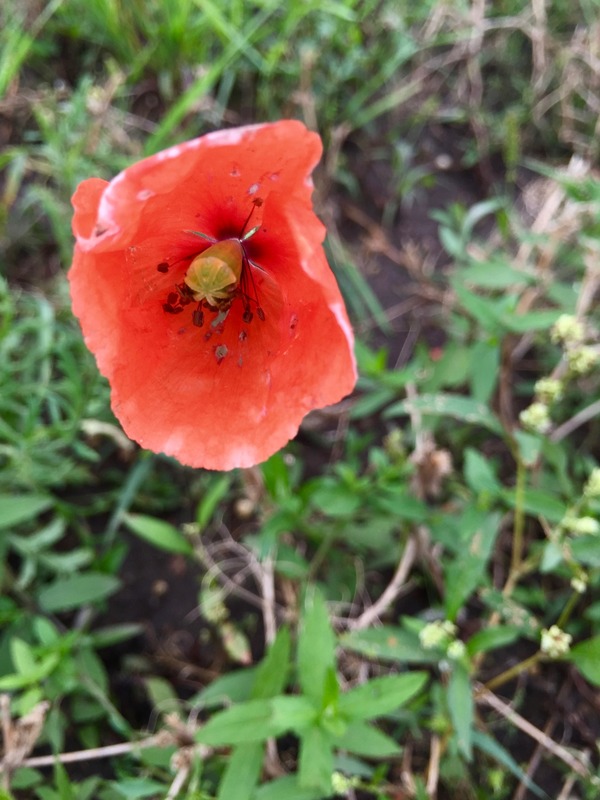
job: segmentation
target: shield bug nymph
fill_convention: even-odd
[[[262,322],[266,318],[259,302],[252,269],[261,269],[258,265],[251,261],[248,255],[245,243],[259,231],[259,225],[244,233],[255,207],[261,204],[257,199],[240,232],[239,236],[215,241],[205,234],[195,231],[185,231],[212,242],[210,246],[192,260],[185,274],[183,282],[178,288],[185,287],[186,294],[198,303],[192,319],[195,326],[202,327],[204,320],[202,308],[226,314],[236,298],[240,298],[243,306],[242,320],[249,325],[255,314]],[[251,311],[254,305],[255,312]]]

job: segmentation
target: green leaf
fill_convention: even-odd
[[[439,655],[432,651],[422,648],[417,634],[399,627],[389,626],[357,631],[345,634],[340,637],[340,645],[347,649],[360,653],[368,658],[402,662],[407,664],[412,663],[436,663],[439,659]]]
[[[157,548],[174,553],[193,556],[194,551],[192,546],[179,530],[162,520],[149,516],[138,514],[127,513],[121,518],[130,531]]]
[[[251,700],[234,706],[216,714],[200,729],[196,737],[198,742],[212,746],[223,746],[262,741],[291,730],[298,731],[310,725],[316,719],[316,712],[310,701],[303,697],[289,697],[282,696],[269,700]]]
[[[534,784],[509,753],[501,745],[488,735],[480,731],[474,730],[472,735],[473,745],[478,749],[509,769],[518,780],[524,783],[529,790],[538,797],[544,800],[549,800],[548,795]]]
[[[60,800],[76,800],[76,796],[73,785],[70,780],[67,772],[64,766],[57,760],[54,764],[54,779]]]
[[[230,488],[232,479],[230,473],[214,478],[198,504],[196,515],[196,521],[201,532],[206,528],[219,504],[227,494]]]
[[[52,498],[46,496],[33,494],[16,496],[12,495],[0,494],[0,530],[9,528],[17,525],[22,522],[36,518],[42,512],[49,508],[53,503]]]
[[[320,727],[314,726],[304,733],[301,739],[299,761],[299,785],[303,787],[319,789],[327,796],[331,791],[334,761],[331,737],[324,732]]]
[[[327,675],[330,670],[336,668],[335,649],[336,644],[335,636],[330,623],[325,602],[320,592],[316,589],[307,593],[298,639],[297,658],[298,679],[304,695],[312,700],[319,709],[323,703]]]
[[[274,641],[270,647],[267,654],[256,669],[255,678],[251,693],[251,699],[263,699],[270,698],[282,693],[286,685],[290,660],[291,640],[289,629],[285,626],[280,628]]]
[[[538,311],[533,311],[523,314],[503,314],[502,321],[507,330],[514,333],[526,333],[531,331],[548,330],[556,321],[562,312],[559,310],[542,310]]]
[[[572,647],[566,658],[576,665],[578,669],[589,682],[600,687],[600,635],[579,643]]]
[[[447,688],[447,697],[449,712],[457,739],[459,749],[469,762],[472,757],[472,740],[474,713],[474,706],[469,675],[463,664],[454,663]]]
[[[397,392],[395,389],[384,387],[369,392],[364,394],[354,401],[350,411],[350,419],[362,419],[378,412],[396,398]]]
[[[26,642],[18,637],[14,637],[9,643],[11,659],[16,672],[23,674],[32,673],[37,665],[36,659],[30,645]]]
[[[339,699],[338,704],[339,712],[344,714],[352,720],[365,720],[391,713],[409,700],[422,689],[427,680],[427,674],[423,672],[413,672],[400,675],[391,675],[374,678],[365,683],[342,694]]]
[[[111,782],[110,786],[117,796],[129,800],[143,800],[143,798],[153,798],[164,796],[165,785],[150,778],[122,778],[117,782]]]
[[[342,735],[334,740],[336,748],[347,751],[366,758],[388,758],[401,754],[401,749],[395,741],[371,725],[361,721],[357,721],[350,724]]]
[[[539,459],[544,443],[544,436],[520,430],[515,430],[513,434],[516,442],[518,446],[521,459],[526,466],[533,467]]]
[[[144,631],[144,626],[138,623],[122,623],[114,625],[96,629],[89,634],[89,638],[93,644],[94,648],[98,649],[115,645],[134,637],[141,635]]]
[[[483,297],[470,291],[455,278],[451,283],[456,295],[462,306],[487,333],[498,335],[505,331],[504,305],[506,305],[506,298],[503,303],[501,299],[497,297],[491,298],[487,297]]]
[[[237,671],[220,676],[210,683],[200,692],[191,699],[191,705],[206,708],[211,708],[216,706],[242,702],[250,699],[252,690],[256,677],[256,667],[247,667]]]
[[[477,451],[471,448],[466,448],[465,453],[464,475],[467,484],[474,492],[479,493],[486,492],[493,496],[497,496],[501,490],[502,486],[497,477],[488,460]]]
[[[318,479],[314,482],[314,488],[310,496],[310,503],[326,516],[343,518],[350,517],[357,511],[361,503],[361,499],[353,488],[342,483],[338,480],[325,477]]]
[[[151,703],[152,708],[162,713],[167,713],[175,711],[179,708],[180,704],[179,699],[170,682],[161,677],[153,676],[147,676],[143,681]]]
[[[471,424],[480,425],[499,435],[503,432],[501,424],[495,415],[486,405],[467,396],[438,393],[439,394],[422,395],[415,398],[406,399],[389,407],[384,414],[385,418],[406,415],[414,411],[427,415],[438,416],[448,416]]]
[[[478,527],[468,532],[468,543],[465,550],[452,561],[448,563],[444,571],[446,580],[446,592],[444,603],[448,619],[454,620],[463,604],[472,593],[487,581],[487,563],[491,555],[495,541],[500,529],[501,515],[497,513],[491,513],[481,518],[475,514],[472,518],[472,523]]]
[[[540,516],[553,523],[559,523],[565,515],[567,508],[565,503],[556,498],[557,497],[542,490],[527,488],[523,502],[523,507],[527,514],[534,516]],[[515,489],[509,489],[503,491],[502,495],[504,500],[510,507],[515,508],[517,500]]]
[[[461,283],[474,285],[482,288],[493,289],[503,289],[521,284],[530,284],[537,280],[534,275],[513,268],[503,259],[498,258],[485,262],[475,262],[467,267],[456,271],[457,278]]]
[[[318,789],[306,788],[299,785],[297,776],[293,775],[277,779],[265,784],[258,789],[255,794],[253,800],[323,800],[323,795],[322,791]]]
[[[473,635],[466,644],[467,652],[471,656],[511,644],[521,635],[520,629],[513,626],[498,625],[490,628],[484,628]]]
[[[59,579],[43,588],[38,595],[38,601],[42,609],[47,612],[56,612],[70,610],[89,603],[99,602],[117,591],[120,586],[120,581],[114,576],[101,573],[89,572]]]
[[[600,538],[596,535],[584,535],[576,538],[572,538],[570,542],[570,548],[572,556],[580,563],[592,567],[600,567]]]
[[[235,747],[227,760],[227,766],[219,785],[217,800],[250,800],[254,792],[255,787],[259,779],[264,757],[264,745],[260,743],[249,743]]]
[[[484,340],[474,344],[470,350],[471,359],[469,367],[469,380],[472,394],[475,400],[484,404],[488,403],[497,385],[499,373],[500,349],[498,344]]]

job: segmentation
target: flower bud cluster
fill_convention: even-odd
[[[536,382],[534,389],[536,397],[539,398],[539,402],[549,406],[563,398],[564,384],[558,379],[550,377],[543,377]]]
[[[549,408],[544,402],[534,402],[520,413],[519,418],[524,427],[534,433],[545,434],[551,429],[551,421]]]
[[[600,531],[600,523],[594,517],[588,516],[579,516],[570,512],[565,515],[559,526],[566,532],[574,536],[597,535]]]
[[[456,626],[450,620],[436,620],[424,626],[419,633],[419,638],[421,645],[424,649],[431,649],[446,648],[450,642],[456,635]]]
[[[572,640],[572,636],[560,629],[556,624],[547,629],[543,629],[541,633],[540,651],[551,658],[556,659],[564,656],[568,654]]]
[[[600,349],[586,342],[589,338],[589,332],[586,332],[585,324],[572,315],[563,314],[558,318],[551,331],[551,338],[554,343],[559,344],[563,347],[565,358],[570,372],[574,377],[588,374],[600,361]]]
[[[582,343],[585,337],[585,330],[583,325],[575,316],[567,314],[562,314],[556,321],[551,331],[551,339],[554,343],[563,345],[565,348],[580,344]]]

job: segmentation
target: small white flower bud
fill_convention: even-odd
[[[542,652],[551,658],[559,658],[566,655],[569,651],[572,639],[571,635],[561,630],[556,624],[547,629],[542,629],[541,636],[540,648]]]

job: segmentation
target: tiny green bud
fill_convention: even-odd
[[[522,424],[525,428],[531,431],[542,434],[547,432],[551,427],[551,421],[548,408],[546,404],[541,402],[534,402],[527,408],[522,411],[519,417]]]
[[[541,633],[540,651],[551,658],[559,658],[566,655],[569,652],[572,639],[571,635],[561,630],[556,624],[547,629],[543,629]]]

